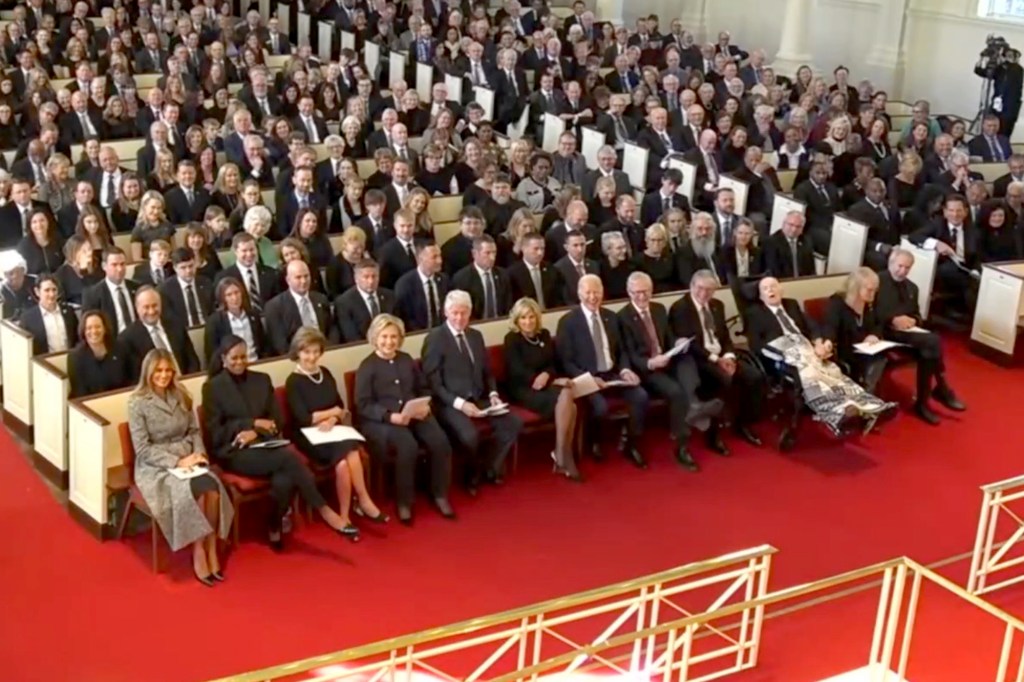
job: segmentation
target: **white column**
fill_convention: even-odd
[[[779,49],[771,66],[779,76],[794,77],[799,66],[805,64],[811,65],[812,57],[810,51],[810,20],[815,0],[787,0],[784,15],[782,33]]]
[[[871,79],[876,88],[883,89],[895,96],[902,92],[904,69],[904,44],[906,20],[907,0],[894,0],[878,4],[879,15],[875,24],[874,41],[864,60],[864,64],[868,73],[864,75]]]

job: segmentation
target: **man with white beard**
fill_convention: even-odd
[[[689,282],[694,273],[700,270],[708,270],[714,273],[720,284],[725,281],[724,261],[718,250],[714,219],[709,213],[701,212],[694,216],[689,229],[689,242],[679,250],[677,257],[680,281]]]

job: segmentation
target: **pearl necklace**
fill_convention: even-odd
[[[530,345],[542,347],[545,345],[543,341],[539,339],[535,340],[531,338],[525,334],[522,334],[522,336]]]
[[[318,369],[316,378],[313,374],[303,369],[300,365],[296,365],[296,372],[297,372],[305,376],[311,381],[315,384],[320,385],[323,381],[323,373],[322,369]]]

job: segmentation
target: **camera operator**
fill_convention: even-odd
[[[986,110],[998,114],[1000,121],[1000,133],[1008,138],[1012,135],[1021,108],[1022,87],[1024,83],[1024,70],[1019,63],[1021,52],[1010,47],[1004,38],[990,35],[974,69],[975,74],[982,78],[992,80],[991,101],[986,103]]]

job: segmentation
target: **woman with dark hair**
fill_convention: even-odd
[[[28,274],[35,275],[50,273],[54,273],[64,261],[64,256],[62,252],[63,244],[57,233],[56,228],[48,213],[43,210],[35,210],[29,217],[30,232],[18,243],[17,251],[24,259]]]
[[[266,343],[262,315],[252,306],[246,289],[239,280],[232,277],[224,277],[217,284],[215,291],[216,310],[207,317],[205,325],[205,355],[207,364],[211,363],[216,349],[223,338],[232,335],[245,340],[251,362],[267,356],[269,350]]]
[[[100,281],[103,277],[102,273],[95,269],[95,263],[92,246],[84,238],[77,236],[71,236],[64,245],[65,262],[55,272],[65,302],[80,305],[84,289]]]
[[[982,263],[1021,260],[1024,256],[1024,233],[1019,222],[1014,224],[1011,218],[1012,214],[1002,200],[989,200],[983,204],[978,214],[976,225],[981,234],[980,259]]]
[[[231,528],[234,511],[227,493],[218,477],[210,470],[200,429],[192,406],[192,396],[181,383],[174,356],[166,349],[153,348],[143,359],[139,384],[128,400],[128,421],[131,439],[135,453],[134,482],[146,504],[153,520],[161,530],[173,552],[192,545],[193,572],[197,581],[209,588],[224,580],[217,550],[217,538],[227,539]]]
[[[215,281],[217,274],[224,268],[214,248],[210,245],[206,227],[197,223],[192,223],[185,230],[185,245],[193,254],[197,276],[202,276],[211,282]]]
[[[347,529],[358,537],[358,530],[351,523],[352,499],[355,492],[355,513],[377,523],[385,523],[390,519],[374,504],[366,485],[362,456],[365,452],[359,440],[344,440],[313,445],[301,430],[310,428],[329,432],[335,425],[351,425],[351,415],[344,405],[332,373],[319,363],[328,342],[318,330],[303,326],[292,339],[289,357],[297,363],[294,371],[286,380],[286,398],[295,428],[293,435],[301,452],[318,465],[333,468],[341,518]]]
[[[126,387],[130,380],[123,358],[116,350],[114,339],[106,317],[103,313],[97,310],[90,310],[83,313],[79,326],[79,342],[68,356],[68,374],[70,386],[69,400]]]
[[[138,221],[142,194],[142,183],[136,174],[132,172],[123,172],[117,198],[110,210],[111,222],[115,233],[122,234],[131,233]]]
[[[314,476],[287,442],[281,440],[281,431],[284,423],[270,377],[266,374],[249,370],[249,352],[245,340],[230,333],[221,340],[211,361],[208,378],[203,387],[203,405],[213,457],[225,470],[245,476],[266,477],[270,479],[270,494],[275,504],[268,521],[268,539],[272,548],[278,551],[283,549],[281,521],[290,506],[293,494],[297,491],[306,504],[317,511],[331,529],[353,540],[358,539],[358,530],[348,524],[331,508],[317,488]]]
[[[317,269],[327,267],[334,257],[331,244],[325,232],[326,227],[319,224],[317,212],[307,208],[299,210],[294,225],[288,236],[301,242],[305,247],[309,255],[310,265]]]

